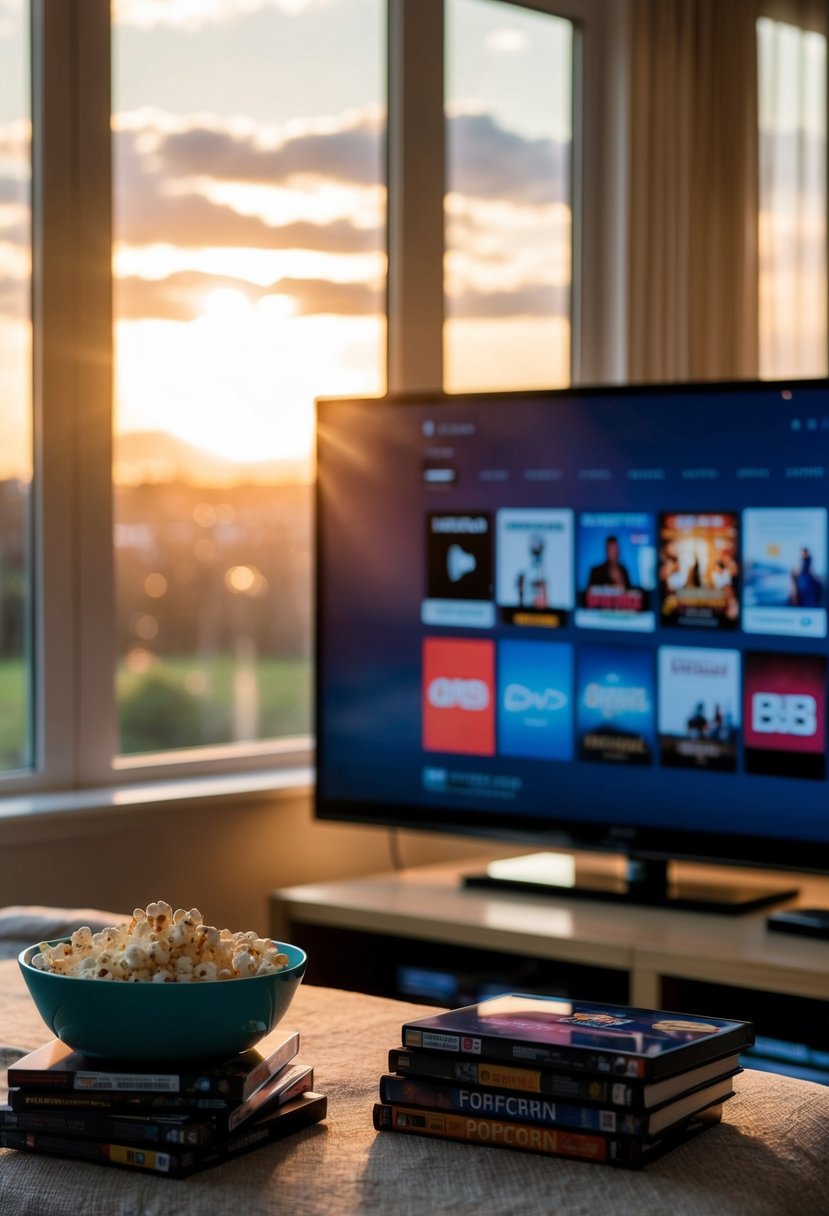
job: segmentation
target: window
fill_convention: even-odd
[[[384,387],[385,229],[383,40],[385,25],[382,0],[235,3],[122,0],[115,6],[113,139],[115,368],[114,524],[117,590],[117,704],[121,755],[304,735],[310,730],[310,496],[313,399],[322,393],[381,393]]]
[[[447,134],[445,386],[451,391],[480,388],[517,388],[567,384],[571,377],[571,323],[573,172],[573,76],[574,26],[569,20],[494,0],[448,0],[446,42]]]
[[[0,6],[0,771],[27,768],[33,759],[31,673],[31,569],[29,545],[32,466],[31,449],[31,233],[30,204],[31,164],[28,6],[21,0],[8,0]]]
[[[664,369],[678,376],[691,331],[689,299],[744,301],[740,319],[755,339],[756,250],[729,292],[716,213],[730,161],[695,155],[720,119],[704,88],[709,59],[688,51],[688,6],[623,6],[596,0],[40,0],[0,0],[0,458],[0,762],[4,789],[68,788],[270,766],[280,757],[297,758],[310,724],[310,503],[312,403],[316,394],[447,388],[457,390],[625,380],[634,362],[633,316],[651,346],[654,319],[671,314]],[[739,47],[752,84],[740,89],[742,133],[762,131],[760,208],[751,148],[749,187],[730,185],[729,223],[760,234],[762,374],[812,374],[826,369],[826,48],[824,35],[766,20],[758,24],[760,90],[755,89],[754,12],[730,25],[731,6],[712,6],[718,71],[732,78],[729,48]],[[649,219],[662,205],[655,181],[708,254],[703,268],[683,245],[684,280],[677,282]],[[654,105],[647,64],[659,60],[667,106]],[[636,274],[651,274],[650,311],[634,308]],[[689,120],[682,154],[669,159],[677,117]],[[31,17],[33,123],[25,70]],[[36,523],[37,561],[29,559],[30,515]],[[679,67],[662,53],[666,29]],[[33,401],[36,460],[29,456]]]
[[[829,367],[829,332],[827,328],[827,295],[829,288],[827,269],[827,42],[825,34],[762,17],[757,24],[759,91],[759,135],[760,374],[769,378],[825,376]]]
[[[444,0],[68,0],[62,4],[0,0],[0,372],[3,475],[0,481],[0,768],[5,792],[62,790],[268,767],[282,760],[302,760],[310,724],[310,488],[313,397],[324,393],[383,393],[393,284],[387,281],[387,162],[414,145],[425,171],[406,180],[410,219],[429,185],[435,205],[434,244],[405,240],[411,262],[431,266],[437,306],[420,314],[438,360],[422,374],[430,387],[566,382],[573,365],[575,24],[595,0],[446,0],[444,44]],[[408,97],[408,128],[389,127],[385,97],[396,89],[395,66],[414,80],[428,60],[438,140],[423,139],[421,94]],[[488,181],[471,171],[481,133],[518,157],[498,160]],[[417,389],[418,339],[403,319],[408,371],[390,384]],[[406,310],[423,303],[409,280]],[[585,75],[599,81],[597,50]]]

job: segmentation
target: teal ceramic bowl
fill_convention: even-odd
[[[127,1060],[178,1060],[229,1056],[255,1046],[285,1015],[305,973],[307,955],[299,947],[280,943],[280,950],[289,956],[289,964],[281,972],[239,979],[178,984],[103,982],[40,971],[31,965],[31,959],[39,950],[39,943],[21,952],[18,958],[23,977],[42,1019],[57,1038],[85,1054]]]

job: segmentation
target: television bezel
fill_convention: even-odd
[[[829,838],[827,842],[733,833],[717,833],[615,823],[590,823],[557,815],[546,822],[539,817],[510,811],[508,823],[504,812],[462,811],[414,803],[365,802],[324,796],[319,780],[314,781],[313,816],[321,821],[439,834],[526,846],[621,855],[650,862],[674,861],[819,874],[829,873]],[[320,425],[326,412],[344,404],[364,405],[374,408],[439,407],[462,408],[492,400],[567,400],[572,398],[687,396],[703,393],[749,393],[778,394],[825,391],[829,406],[829,377],[785,380],[714,380],[674,383],[579,385],[545,389],[487,390],[450,393],[437,391],[318,397],[315,406],[315,443],[313,599],[314,611],[314,730],[317,774],[325,766],[325,736],[320,728],[323,714],[324,644],[321,608],[326,592],[321,556],[324,536],[320,450]],[[827,779],[827,833],[829,837],[829,775]],[[820,640],[829,655],[829,638]]]

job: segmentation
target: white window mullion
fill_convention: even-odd
[[[71,786],[74,779],[76,692],[74,572],[76,538],[74,522],[75,474],[72,457],[76,395],[71,354],[74,347],[75,303],[71,264],[71,208],[66,205],[74,190],[72,91],[73,65],[65,50],[70,43],[73,21],[72,4],[56,5],[34,0],[32,11],[33,296],[34,482],[35,619],[32,638],[35,656],[35,768],[30,777],[4,782],[3,789]]]
[[[628,98],[630,64],[629,7],[626,0],[607,5],[598,0],[581,0],[575,70],[574,141],[575,147],[574,206],[573,380],[584,384],[621,383],[627,379],[628,180],[630,175],[628,125],[630,120]]]
[[[388,383],[390,391],[426,391],[443,387],[443,321],[444,309],[443,254],[444,249],[445,139],[443,75],[444,37],[443,0],[389,0],[388,111]]]
[[[106,0],[69,0],[61,5],[35,0],[32,7],[33,54],[33,290],[35,438],[35,531],[36,575],[34,640],[36,680],[35,706],[36,766],[32,776],[4,783],[4,788],[65,788],[102,780],[111,772],[114,732],[112,677],[114,625],[111,537],[111,391],[109,109],[109,5]]]
[[[444,257],[446,121],[443,98],[445,49],[443,0],[389,0],[389,242],[388,331],[389,387],[391,391],[426,391],[443,386]],[[624,158],[626,110],[626,72],[617,49],[626,45],[627,3],[623,0],[609,9],[599,0],[524,0],[516,6],[563,17],[576,23],[574,97],[572,375],[575,382],[619,381],[625,379],[626,165]]]
[[[114,683],[116,630],[114,582],[112,475],[112,177],[110,51],[111,39],[109,0],[77,0],[76,48],[77,178],[74,263],[78,301],[76,365],[77,399],[75,445],[78,478],[77,525],[78,574],[75,635],[78,654],[77,778],[84,785],[111,780],[117,745],[117,720]]]

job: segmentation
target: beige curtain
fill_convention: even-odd
[[[757,0],[631,0],[632,64],[630,102],[631,151],[629,192],[628,375],[631,381],[754,377],[758,372],[757,303],[758,238],[756,21],[758,14]]]
[[[827,4],[822,0],[764,0],[762,20],[758,24],[760,104],[759,208],[760,212],[760,374],[767,377],[825,376],[829,367],[829,343],[827,339]]]
[[[829,3],[825,0],[760,0],[760,15],[778,21],[794,24],[804,29],[826,34],[829,28]]]

